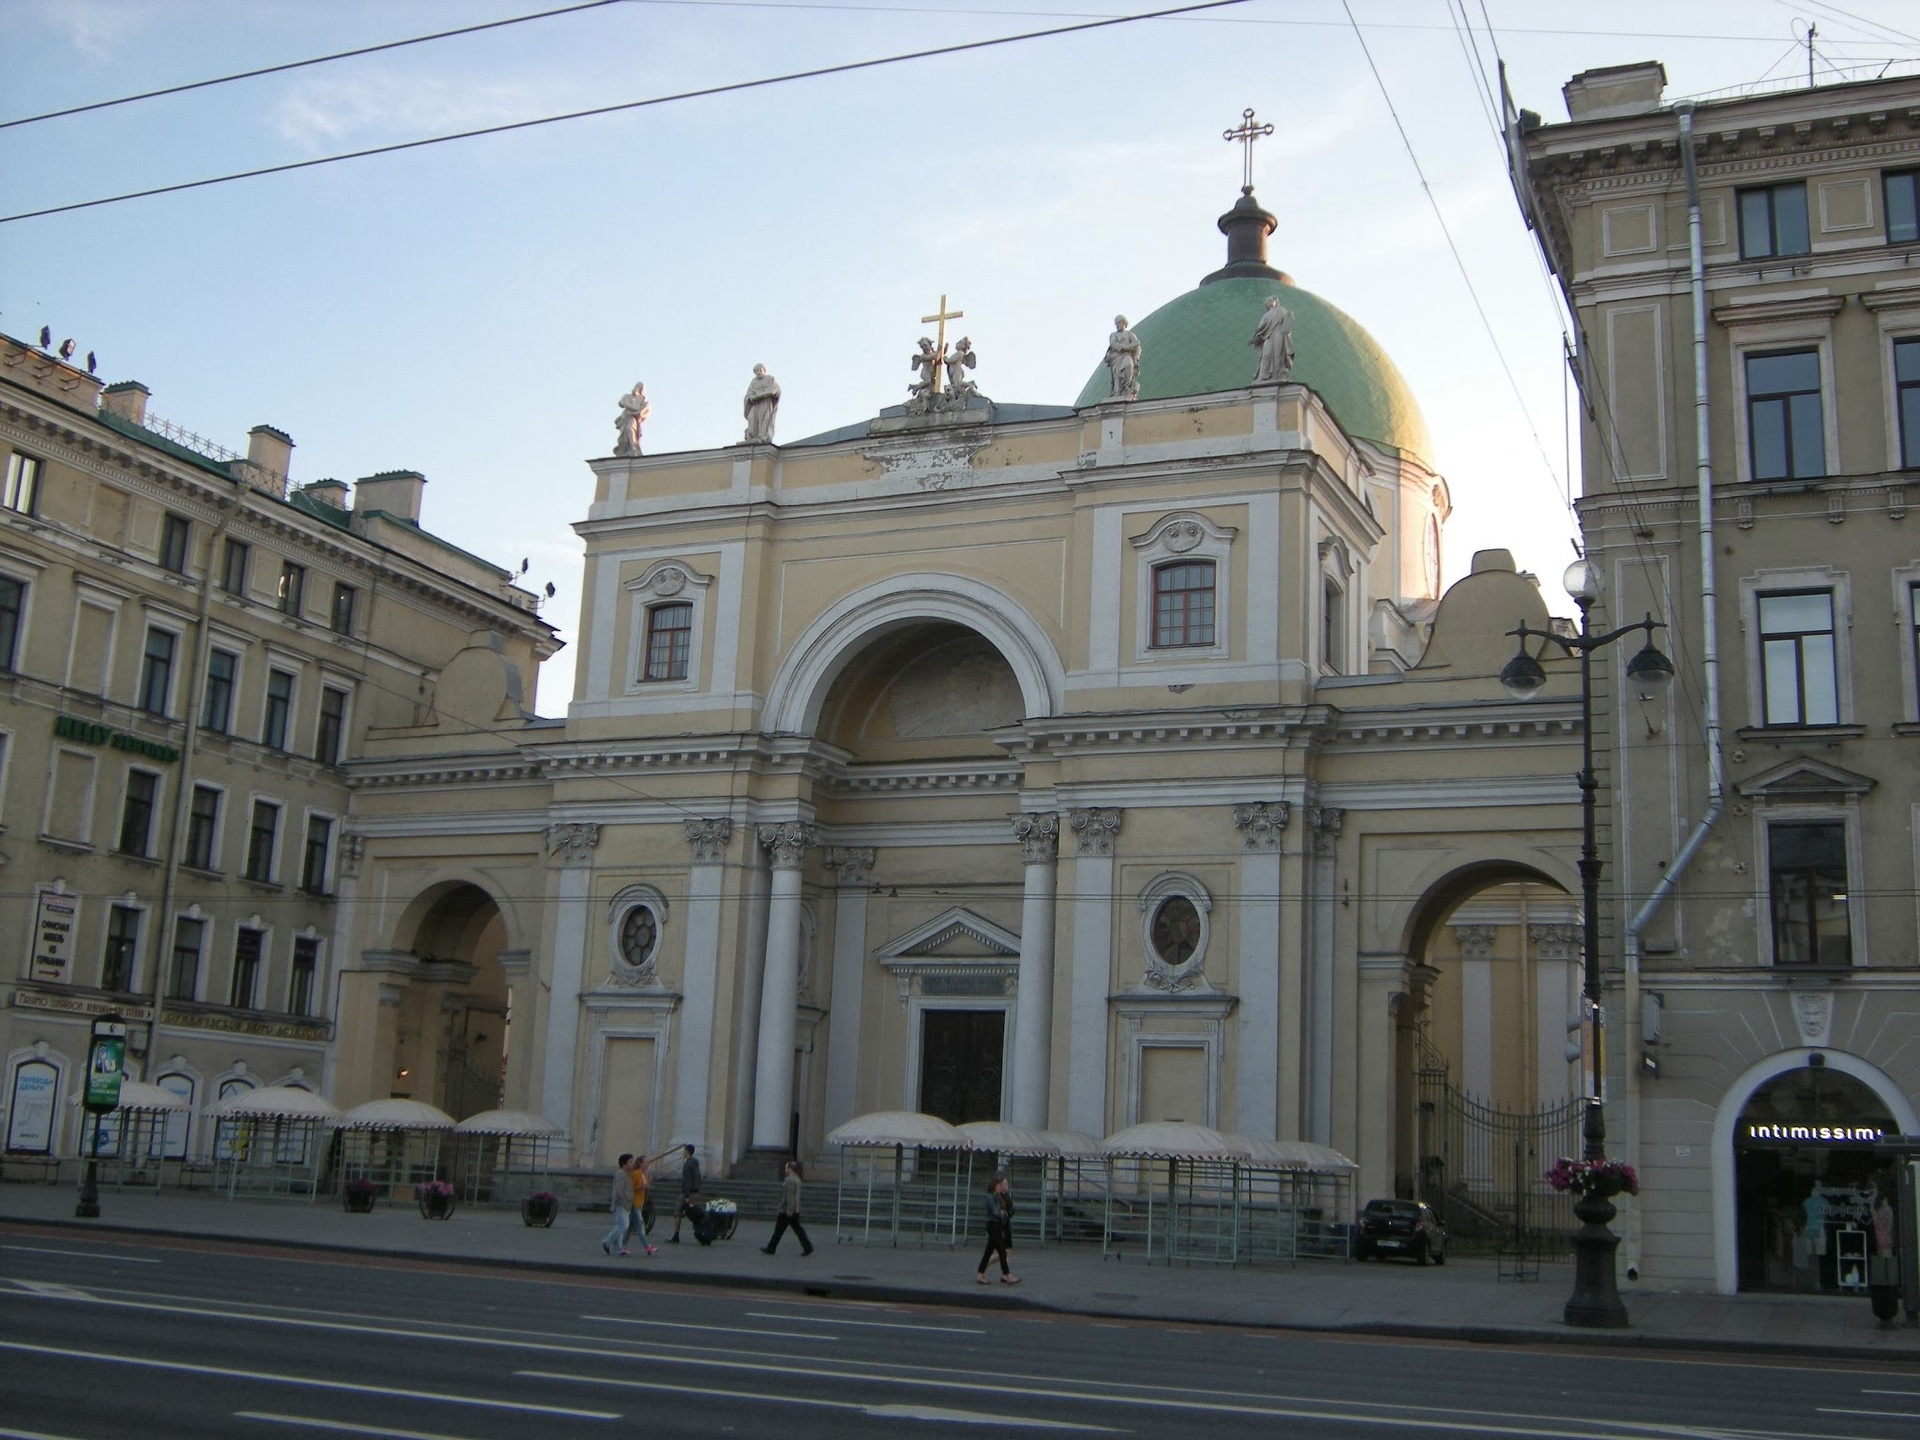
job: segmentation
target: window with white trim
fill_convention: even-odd
[[[221,649],[210,649],[200,725],[210,733],[226,734],[230,731],[232,712],[240,662],[237,654]]]
[[[1739,190],[1738,197],[1740,252],[1743,259],[1810,254],[1810,229],[1805,182],[1795,181],[1775,185]]]
[[[261,883],[272,883],[274,878],[277,843],[282,810],[278,804],[257,798],[252,804],[245,875],[247,879]]]
[[[163,515],[158,555],[158,562],[161,568],[177,575],[185,575],[188,563],[191,531],[190,521],[185,517],[169,512]]]
[[[23,623],[27,588],[24,582],[7,576],[0,576],[0,671],[11,671],[15,669]]]
[[[223,794],[217,787],[197,783],[193,788],[189,813],[186,850],[183,863],[189,867],[205,871],[216,871],[218,831]]]
[[[623,683],[628,695],[643,695],[660,687],[688,691],[698,687],[713,576],[700,573],[684,560],[669,558],[654,561],[620,587],[628,597],[627,671]]]
[[[1883,177],[1883,194],[1887,242],[1893,244],[1920,241],[1920,171],[1908,170],[1886,173]]]
[[[266,683],[262,727],[262,743],[270,749],[286,751],[292,711],[295,681],[294,675],[286,670],[269,669]]]
[[[228,1003],[232,1009],[256,1009],[256,1000],[266,940],[266,931],[252,926],[237,926]]]
[[[1153,648],[1211,647],[1215,643],[1216,593],[1216,567],[1212,561],[1179,561],[1157,566],[1152,570]]]
[[[331,765],[338,764],[341,758],[345,734],[348,694],[345,690],[330,686],[323,686],[318,711],[314,758],[323,764]]]
[[[645,681],[682,680],[688,678],[691,647],[693,608],[691,602],[679,601],[649,606],[646,612],[646,641],[644,666],[641,678]]]
[[[4,484],[0,489],[0,507],[22,514],[31,515],[36,513],[43,464],[38,458],[14,452],[9,454]]]
[[[157,773],[130,767],[126,776],[118,851],[123,855],[145,858],[151,857],[154,815],[159,800],[160,778]]]
[[[1743,355],[1746,383],[1750,477],[1755,481],[1823,478],[1827,473],[1820,355],[1816,349],[1800,349],[1785,351],[1750,353]]]
[[[312,895],[327,895],[329,867],[334,821],[329,817],[309,814],[303,851],[301,889]]]
[[[319,939],[309,936],[296,936],[293,940],[287,1012],[296,1016],[312,1015],[318,973]]]
[[[1840,720],[1833,595],[1831,589],[1763,593],[1757,597],[1763,726],[1836,725]]]
[[[1852,961],[1846,824],[1842,819],[1776,820],[1766,823],[1769,895],[1772,936],[1772,962],[1776,965],[1848,966]]]
[[[221,565],[220,588],[224,593],[238,597],[244,597],[247,585],[251,547],[245,542],[230,537],[224,540]]]
[[[149,713],[165,717],[168,713],[171,686],[178,637],[171,632],[157,627],[149,627],[142,659],[139,688],[136,702],[139,708]]]
[[[189,914],[177,917],[168,980],[167,998],[190,1001],[197,998],[202,956],[206,939],[207,921]]]
[[[136,989],[138,947],[144,911],[134,906],[115,904],[110,907],[101,968],[100,988],[113,992],[130,993]]]
[[[306,570],[304,566],[287,559],[283,564],[277,587],[277,605],[282,612],[297,619],[301,617],[303,610]]]
[[[1135,663],[1159,667],[1195,661],[1225,659],[1229,657],[1232,622],[1231,559],[1236,530],[1221,526],[1196,510],[1164,514],[1144,533],[1128,541],[1135,553]]]
[[[1920,338],[1896,339],[1893,345],[1895,402],[1900,451],[1898,463],[1901,469],[1920,470]]]

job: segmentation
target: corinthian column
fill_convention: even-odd
[[[589,823],[556,823],[547,828],[548,855],[559,867],[554,891],[555,915],[549,1003],[543,1061],[540,1109],[545,1118],[560,1126],[574,1145],[580,1143],[572,1128],[580,1018],[579,1003],[589,925],[592,854],[600,840],[600,825]]]
[[[675,1088],[671,1142],[698,1144],[703,1154],[712,1154],[708,1125],[711,1068],[718,1043],[714,1030],[722,914],[727,852],[733,829],[731,819],[721,817],[684,820],[685,835],[692,852],[685,911],[685,943],[675,1075]]]
[[[828,1132],[855,1116],[856,1111],[865,970],[867,965],[866,936],[869,887],[877,854],[873,848],[831,847],[824,863],[839,879],[836,900],[823,1124]]]
[[[1059,816],[1053,813],[1021,813],[1013,818],[1014,835],[1022,847],[1024,886],[1019,964],[1017,978],[1010,1118],[1014,1125],[1045,1130],[1048,1121],[1051,1056],[1056,875]]]
[[[1067,1115],[1067,1127],[1089,1135],[1104,1135],[1108,1132],[1106,1087],[1109,1052],[1109,994],[1113,985],[1114,841],[1124,816],[1119,808],[1088,808],[1069,811],[1069,823],[1078,840],[1073,881]]]
[[[802,869],[806,850],[817,842],[817,828],[801,821],[758,826],[758,842],[771,853],[772,878],[756,1059],[753,1143],[755,1149],[787,1150],[790,1132],[802,918]]]

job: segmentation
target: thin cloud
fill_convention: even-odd
[[[463,79],[395,75],[358,78],[318,78],[303,83],[278,104],[274,126],[281,138],[303,149],[315,152],[344,144],[367,144],[502,123],[537,114],[542,95],[524,82],[476,83]]]

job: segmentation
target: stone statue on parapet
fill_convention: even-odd
[[[1292,334],[1293,313],[1280,304],[1279,296],[1270,296],[1250,342],[1258,351],[1258,361],[1253,383],[1279,383],[1288,381],[1295,356]]]
[[[1138,337],[1129,327],[1126,315],[1117,315],[1114,321],[1115,329],[1110,338],[1104,361],[1110,376],[1110,399],[1118,401],[1129,401],[1138,399],[1140,386],[1140,368],[1144,350]]]
[[[964,377],[966,370],[977,366],[978,360],[969,338],[963,336],[944,359],[946,374],[946,390],[940,409],[964,409],[969,399],[978,394],[978,385]]]
[[[937,398],[942,356],[931,339],[922,336],[917,344],[917,351],[909,358],[909,366],[917,372],[917,379],[909,384],[909,399],[905,408],[908,414],[924,414],[932,410]]]
[[[620,397],[616,422],[617,440],[612,454],[616,457],[638,456],[642,453],[641,440],[643,425],[650,415],[650,405],[643,382],[636,382],[631,391]]]
[[[781,393],[777,380],[769,374],[764,364],[756,364],[743,401],[743,411],[746,421],[744,441],[748,443],[772,443],[774,424]]]

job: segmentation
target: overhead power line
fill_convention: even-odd
[[[587,0],[556,9],[478,24],[230,74],[0,122],[1,130],[92,112],[241,81],[525,23],[627,2],[623,0]]]
[[[1,216],[0,224],[42,217],[404,151],[691,100],[1005,46],[1018,43],[1234,7],[1247,0],[1204,0],[1198,3],[953,44],[716,85],[559,114],[279,164]]]

